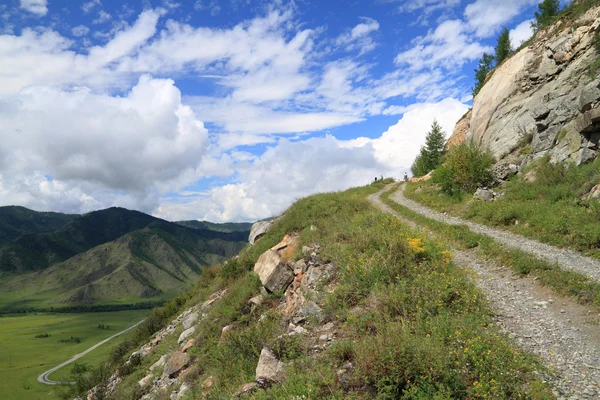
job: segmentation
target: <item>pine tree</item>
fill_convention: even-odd
[[[535,12],[535,21],[533,21],[531,25],[534,31],[537,31],[542,28],[552,23],[554,17],[558,14],[560,5],[560,0],[543,0],[538,6],[539,11]]]
[[[445,135],[436,119],[432,124],[431,129],[427,134],[425,144],[425,166],[428,172],[436,168],[441,165],[444,153]]]
[[[430,172],[426,170],[425,163],[425,148],[421,147],[419,154],[415,159],[412,165],[411,166],[411,171],[413,176],[416,177],[420,177]]]
[[[504,27],[498,39],[496,48],[495,49],[495,55],[496,65],[500,65],[512,52],[512,47],[510,39],[510,33],[507,27]]]
[[[475,85],[472,90],[473,96],[474,97],[479,93],[485,82],[486,78],[488,74],[493,68],[494,56],[490,55],[491,54],[484,53],[482,57],[479,61],[479,67],[475,71],[476,74],[475,77],[476,80]]]
[[[419,177],[425,175],[439,166],[443,162],[445,139],[445,135],[441,127],[438,122],[434,119],[431,129],[426,136],[425,145],[420,150],[419,154],[415,159],[411,167],[412,176]]]

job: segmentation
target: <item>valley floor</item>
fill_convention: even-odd
[[[55,388],[38,382],[37,378],[39,374],[65,361],[74,355],[80,353],[100,341],[140,321],[148,314],[150,310],[131,310],[115,312],[46,314],[11,315],[0,317],[0,398],[4,400],[39,399],[56,399]],[[81,358],[76,362],[95,365],[104,360],[111,349],[128,335],[123,335]],[[48,377],[52,380],[63,380],[68,378],[70,368],[65,366]],[[109,329],[98,329],[99,323],[109,327]],[[34,336],[48,333],[49,337],[39,338]],[[70,341],[71,337],[80,339],[79,343],[75,340]]]
[[[497,260],[484,257],[475,250],[454,249],[455,263],[472,271],[476,284],[486,295],[495,312],[495,323],[518,344],[538,355],[556,375],[552,378],[557,397],[596,399],[600,394],[600,334],[597,328],[600,318],[597,307],[579,304],[570,298],[559,295],[549,287],[542,284],[538,278],[519,274]],[[594,281],[600,281],[600,262],[570,251],[556,248],[503,231],[479,225],[437,212],[404,197],[403,192],[404,184],[392,194],[387,194],[382,202],[381,195],[393,189],[396,185],[391,185],[368,198],[378,208],[393,215],[417,229],[423,229],[422,219],[417,223],[411,211],[429,219],[448,225],[465,225],[475,232],[487,235],[507,247],[512,247],[557,264],[562,268],[577,271]],[[432,235],[437,236],[434,228]]]

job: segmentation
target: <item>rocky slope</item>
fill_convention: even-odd
[[[471,138],[489,148],[497,159],[506,159],[516,165],[548,154],[554,162],[572,161],[578,165],[592,160],[598,156],[600,137],[600,83],[597,72],[590,69],[600,58],[599,50],[594,44],[600,36],[600,6],[596,6],[581,15],[567,15],[554,25],[540,31],[527,46],[523,48],[496,68],[474,100],[472,110],[457,125],[449,141],[450,146]],[[515,152],[527,145],[527,151]]]

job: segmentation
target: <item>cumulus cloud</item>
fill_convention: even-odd
[[[489,37],[495,34],[499,29],[521,13],[524,9],[538,4],[540,0],[504,0],[500,1],[494,0],[477,0],[473,3],[468,5],[465,9],[464,15],[468,24],[475,32],[478,37]]]
[[[379,137],[374,139],[362,138],[351,140],[340,140],[330,135],[294,142],[283,139],[254,160],[248,167],[240,170],[238,182],[198,193],[190,193],[184,201],[164,201],[157,211],[157,215],[169,219],[206,219],[219,222],[256,220],[278,214],[283,211],[296,199],[318,192],[341,190],[368,183],[380,175],[401,177],[404,172],[408,170],[435,118],[449,136],[459,118],[468,110],[468,106],[453,98],[448,98],[439,102],[416,104],[407,108],[403,117]]]
[[[48,10],[47,5],[47,0],[20,0],[20,8],[21,8],[31,13],[35,14],[39,16],[43,16],[47,14]]]
[[[178,188],[182,174],[192,174],[198,168],[208,145],[208,133],[201,121],[197,120],[191,108],[181,103],[181,94],[172,81],[143,76],[124,98],[92,93],[89,89],[81,88],[66,91],[45,87],[31,87],[8,99],[2,100],[0,106],[0,121],[2,141],[0,145],[1,162],[0,167],[4,187],[14,186],[11,177],[37,177],[37,188],[43,183],[49,187],[57,182],[70,188],[81,199],[84,194],[95,198],[108,190],[118,196],[119,192],[135,193],[137,197],[145,198],[153,191],[160,193]],[[45,181],[39,181],[43,174]],[[95,190],[91,194],[85,190]]]
[[[526,20],[513,29],[509,32],[511,43],[513,48],[517,48],[524,42],[532,37],[533,33],[533,29],[531,26],[533,20]]]

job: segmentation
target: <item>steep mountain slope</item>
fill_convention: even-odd
[[[5,206],[0,208],[0,243],[7,243],[12,241],[22,235],[32,233],[46,233],[54,231],[60,228],[75,219],[78,215],[49,212],[39,212],[18,206]]]
[[[197,280],[203,267],[217,263],[236,254],[246,243],[242,241],[238,242],[202,237],[193,230],[164,221],[158,220],[143,228],[127,234],[113,241],[102,244],[41,271],[22,274],[5,280],[0,286],[1,297],[0,306],[5,309],[18,309],[59,307],[97,304],[128,304],[168,299],[191,287]]]

